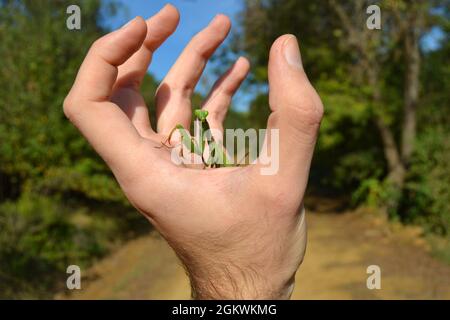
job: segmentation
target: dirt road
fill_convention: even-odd
[[[297,273],[296,287],[292,299],[450,299],[450,266],[434,259],[427,253],[426,244],[412,228],[399,228],[395,229],[383,220],[352,212],[337,213],[331,209],[320,209],[314,208],[315,212],[309,212],[307,218],[309,230],[307,251],[304,262]],[[110,256],[96,264],[88,271],[82,282],[83,289],[69,296],[69,298],[94,299],[190,299],[190,290],[188,280],[172,251],[158,235],[154,233],[132,241],[126,244]],[[369,265],[378,265],[381,269],[381,290],[368,290],[366,284],[367,275],[366,270]]]

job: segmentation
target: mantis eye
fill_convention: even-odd
[[[195,117],[201,121],[205,121],[207,116],[208,116],[208,111],[206,110],[199,109],[195,109],[194,112]]]

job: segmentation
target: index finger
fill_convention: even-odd
[[[119,166],[126,165],[129,159],[131,148],[135,147],[141,140],[139,135],[124,112],[116,105],[109,101],[113,86],[116,80],[118,71],[117,67],[122,64],[140,48],[146,36],[147,28],[145,21],[141,18],[137,17],[121,28],[95,41],[81,66],[73,86],[64,102],[64,111],[66,115],[82,133],[94,148],[113,169]]]

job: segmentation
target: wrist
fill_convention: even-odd
[[[286,281],[278,279],[263,277],[254,270],[244,270],[235,266],[231,268],[228,266],[214,272],[208,271],[208,275],[203,274],[195,274],[188,272],[191,284],[192,298],[196,300],[285,300],[290,298],[295,284],[295,275],[293,275]],[[234,270],[229,269],[239,269],[239,273]]]
[[[229,233],[219,236],[207,236],[203,233],[200,241],[193,242],[191,237],[181,237],[171,244],[184,266],[190,279],[193,299],[244,300],[262,300],[289,299],[294,288],[296,272],[303,259],[306,245],[306,225],[304,219],[304,209],[293,219],[277,219],[277,223],[266,223],[271,229],[261,228],[257,230],[251,229],[247,224],[241,224],[237,227],[226,229]],[[252,230],[251,238],[248,234],[248,230]]]

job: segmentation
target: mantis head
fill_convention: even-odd
[[[194,114],[196,118],[197,119],[198,119],[203,122],[205,121],[207,116],[208,116],[208,111],[200,109],[196,109],[194,110]]]

